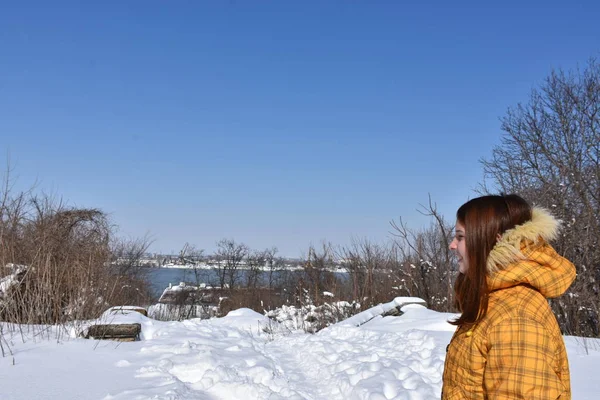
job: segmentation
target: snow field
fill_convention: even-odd
[[[312,334],[284,329],[268,332],[262,330],[273,325],[267,318],[248,309],[234,310],[225,318],[176,322],[163,322],[150,319],[134,312],[113,314],[107,313],[101,322],[142,324],[141,341],[124,343],[73,338],[55,341],[4,333],[5,345],[10,343],[12,355],[0,358],[0,400],[29,400],[33,399],[66,400],[96,399],[103,400],[176,400],[187,399],[226,400],[342,400],[439,399],[446,346],[455,328],[446,322],[456,315],[435,312],[418,305],[402,305],[403,316],[395,317],[381,317],[376,314],[402,304],[402,299],[389,303]],[[594,373],[600,366],[600,340],[565,337],[570,360],[574,400],[597,400],[600,387]]]

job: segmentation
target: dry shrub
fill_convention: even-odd
[[[10,195],[10,185],[6,183],[0,196],[0,265],[5,266],[2,276],[13,273],[10,285],[5,285],[0,297],[0,320],[16,324],[60,324],[98,317],[105,309],[113,305],[138,304],[149,298],[146,280],[134,269],[121,269],[113,256],[111,243],[113,231],[105,213],[97,209],[78,208],[70,207],[46,195],[32,195],[29,191]]]

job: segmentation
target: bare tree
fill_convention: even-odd
[[[249,288],[255,289],[259,286],[260,282],[260,278],[266,265],[267,261],[267,253],[264,251],[259,251],[255,250],[249,252],[246,260],[246,287]]]
[[[322,291],[335,291],[337,286],[337,281],[334,274],[335,266],[335,254],[331,243],[323,242],[320,248],[318,249],[311,245],[309,248],[308,255],[304,261],[303,265],[304,273],[311,301],[317,304],[321,303]]]
[[[201,264],[205,261],[204,249],[200,249],[193,245],[186,243],[182,250],[183,256],[187,263],[191,263],[193,266],[192,270],[194,279],[194,282],[197,287],[201,285],[204,281],[207,276],[204,269],[201,268]]]
[[[572,296],[566,296],[552,303],[564,331],[575,334],[598,336],[600,300],[598,282],[600,278],[600,64],[592,58],[584,70],[569,72],[559,70],[553,71],[539,88],[532,91],[528,102],[509,109],[502,119],[502,143],[494,148],[491,158],[482,160],[485,176],[503,192],[518,193],[531,202],[549,209],[564,222],[563,234],[555,243],[557,250],[576,263],[578,278],[571,289]]]
[[[438,211],[435,204],[430,197],[427,205],[422,205],[420,212],[433,219],[432,223],[429,228],[419,231],[413,231],[400,219],[398,223],[392,220],[391,225],[393,229],[392,233],[396,240],[396,245],[402,259],[402,267],[396,270],[397,275],[406,286],[410,294],[423,298],[431,308],[441,311],[450,311],[452,307],[454,274],[453,269],[453,256],[449,249],[449,245],[453,228]]]
[[[273,289],[275,278],[275,272],[279,269],[283,268],[283,259],[280,257],[275,257],[278,251],[277,247],[271,247],[273,248],[266,249],[264,253],[265,257],[265,263],[267,274],[267,281],[269,290]]]
[[[151,237],[147,235],[141,238],[125,238],[119,237],[115,238],[111,238],[111,256],[112,264],[117,268],[117,272],[124,275],[128,275],[137,276],[144,273],[144,270],[139,269],[148,265],[142,265],[144,257],[147,254],[149,246],[153,243]]]
[[[216,256],[217,260],[217,270],[221,287],[229,286],[229,289],[233,290],[239,278],[239,269],[242,264],[245,263],[250,250],[248,246],[242,243],[237,243],[232,239],[221,239],[217,244]]]
[[[111,235],[110,244],[110,253],[112,269],[111,274],[120,277],[120,281],[114,288],[114,294],[126,301],[132,304],[145,304],[151,296],[150,291],[151,285],[151,273],[154,271],[145,264],[144,259],[152,242],[150,237],[147,235],[141,238],[113,238]]]
[[[374,304],[387,300],[382,297],[390,298],[389,288],[390,284],[389,274],[391,266],[390,264],[389,249],[379,244],[371,242],[367,239],[353,239],[349,247],[340,249],[343,260],[343,264],[349,275],[352,299],[361,301],[361,303]]]

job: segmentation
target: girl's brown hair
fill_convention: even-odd
[[[457,320],[450,322],[455,325],[469,325],[475,323],[486,315],[488,302],[487,271],[487,262],[488,256],[496,243],[499,236],[507,230],[531,220],[532,216],[531,206],[524,199],[517,195],[510,195],[491,195],[475,198],[462,205],[457,212],[457,222],[461,223],[465,229],[466,250],[468,263],[468,269],[465,274],[459,273],[455,283],[455,304],[462,314]]]

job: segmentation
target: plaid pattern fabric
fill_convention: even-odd
[[[569,261],[557,254],[551,246],[541,240],[537,243],[524,243],[520,250],[525,258],[502,267],[488,277],[488,285],[491,290],[487,315],[473,327],[458,327],[449,345],[444,369],[442,398],[446,400],[463,399],[475,399],[506,400],[510,399],[545,400],[554,399],[571,400],[571,393],[569,369],[566,350],[560,329],[545,297],[557,297],[566,291],[575,278],[575,268]]]

